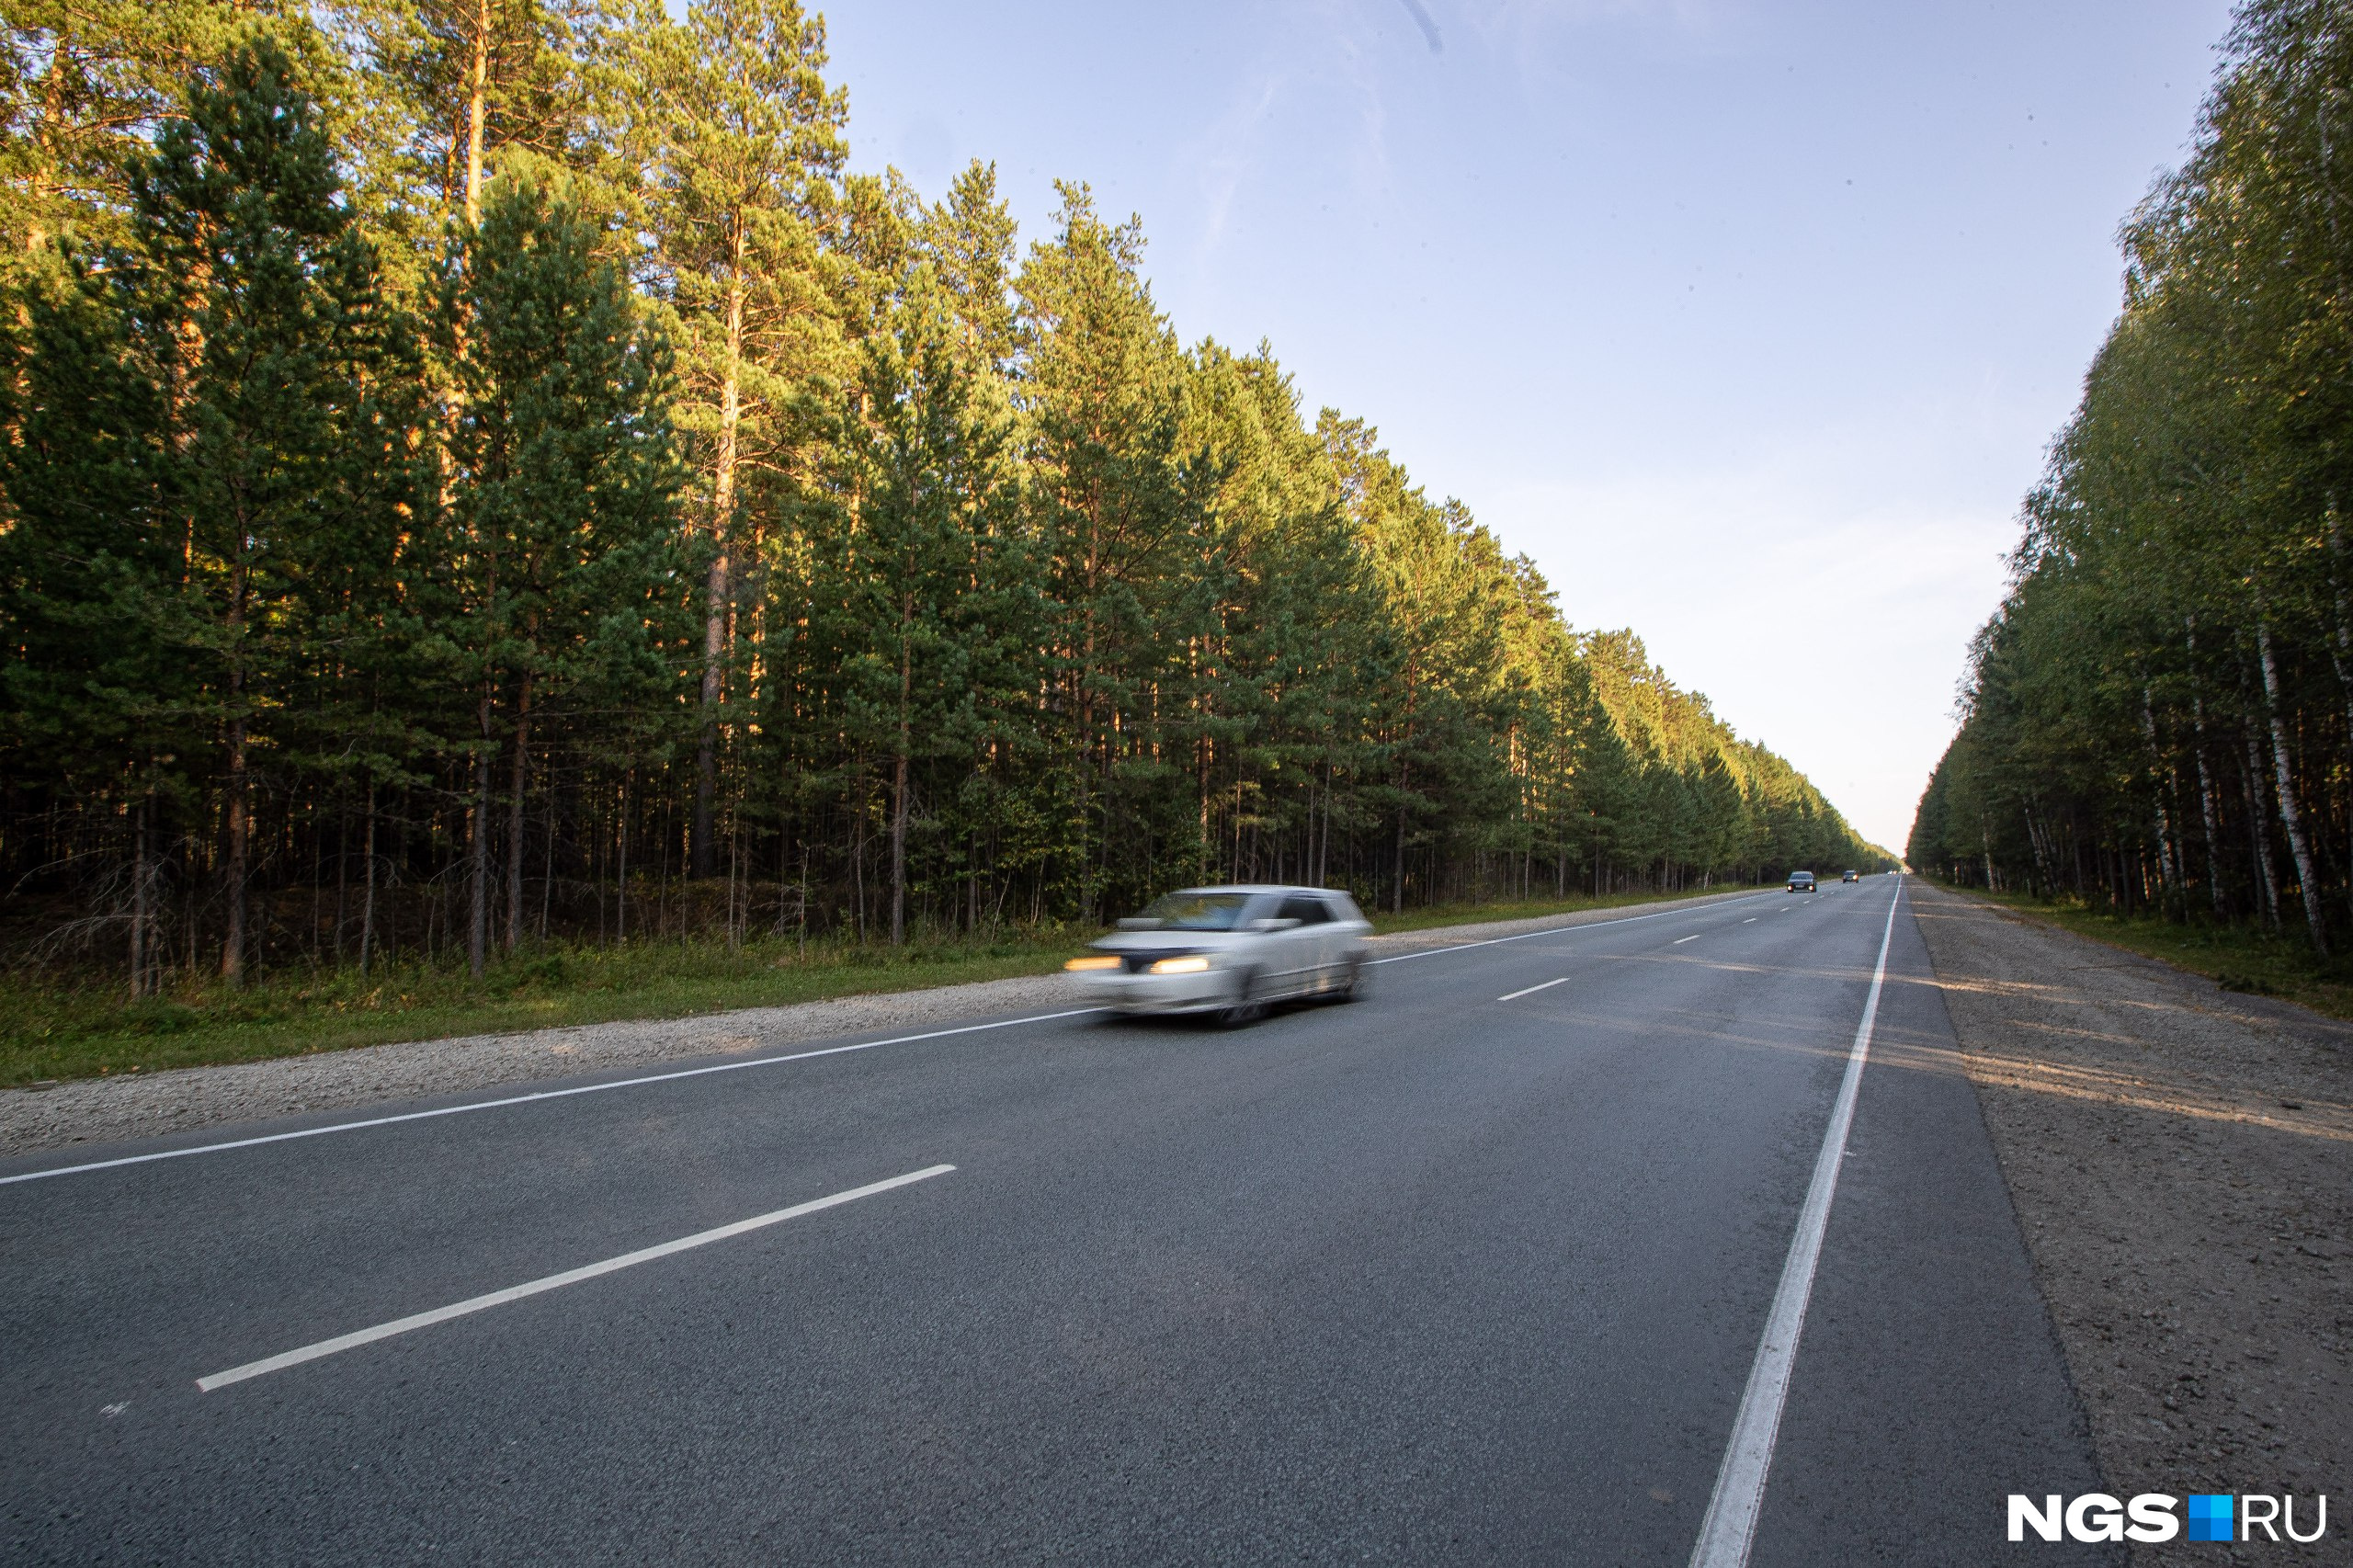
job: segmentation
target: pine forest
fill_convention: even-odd
[[[1914,867],[1979,887],[2073,900],[2218,931],[2283,932],[2322,960],[2347,944],[2353,889],[2353,12],[2339,0],[2253,0],[2240,8],[2188,161],[2154,188],[2124,229],[2124,307],[2086,376],[2080,405],[2052,446],[2045,478],[2028,498],[2008,596],[1974,642],[1961,730],[1927,788],[1907,852]]]
[[[938,193],[851,165],[847,94],[829,77],[824,19],[785,0],[347,0],[314,10],[195,0],[10,0],[0,390],[0,848],[7,963],[141,999],[288,972],[471,971],[565,945],[870,943],[1107,921],[1174,885],[1252,879],[1347,887],[1370,909],[1702,886],[1885,863],[1802,776],[1667,679],[1631,633],[1573,631],[1544,578],[1456,503],[1427,495],[1363,417],[1306,410],[1271,350],[1182,340],[1148,286],[1143,231],[1067,183],[1047,233],[1018,236],[991,165],[976,162]],[[2346,56],[2264,13],[2200,160],[2135,228],[2134,299],[2038,510],[2031,566],[1982,653],[1978,717],[1938,787],[1944,822],[2003,876],[2103,874],[2146,897],[2342,901],[2349,644],[2336,517],[2347,301],[2334,207],[2279,200],[2291,167],[2329,170]]]

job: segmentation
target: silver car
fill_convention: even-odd
[[[1322,995],[1350,1001],[1361,993],[1370,925],[1347,893],[1324,889],[1254,885],[1194,889],[1167,894],[1064,966],[1085,1003],[1135,1014],[1215,1013],[1223,1023],[1239,1024],[1256,1018],[1275,1000]]]

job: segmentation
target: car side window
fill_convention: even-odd
[[[1302,926],[1327,923],[1331,917],[1325,906],[1321,900],[1300,896],[1293,896],[1284,899],[1278,917],[1298,920]]]

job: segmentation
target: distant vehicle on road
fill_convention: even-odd
[[[1843,871],[1841,881],[1850,883],[1859,881],[1859,870],[1849,869]]]
[[[1321,995],[1353,1001],[1360,993],[1370,924],[1346,892],[1305,887],[1250,885],[1193,889],[1166,894],[1064,965],[1083,1000],[1132,1014],[1211,1013],[1230,1026],[1249,1022],[1278,1000]]]
[[[1788,881],[1788,891],[1794,892],[1811,892],[1816,891],[1816,880],[1812,872],[1804,870],[1791,872]]]

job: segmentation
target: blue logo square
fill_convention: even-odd
[[[2234,1498],[2233,1494],[2191,1494],[2187,1499],[2188,1540],[2193,1541],[2231,1541],[2234,1538]]]

